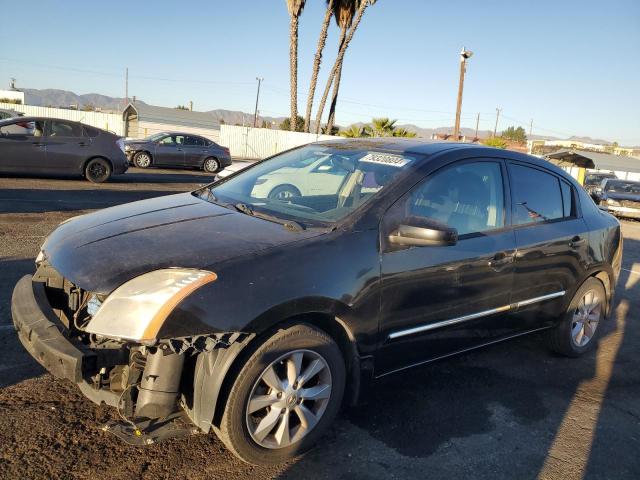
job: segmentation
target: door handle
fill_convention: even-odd
[[[80,146],[84,146],[82,147],[89,145],[85,142],[79,142],[78,145]]]
[[[574,236],[569,243],[570,248],[576,248],[585,244],[586,243],[586,239],[579,236]]]
[[[512,262],[514,258],[513,255],[508,255],[507,252],[497,252],[493,257],[488,263],[488,266],[494,269],[499,269]]]

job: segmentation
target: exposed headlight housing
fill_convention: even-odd
[[[101,303],[94,302],[92,309],[95,313],[84,330],[89,333],[122,340],[128,340],[146,344],[153,344],[166,318],[183,299],[200,287],[217,279],[217,275],[212,272],[197,269],[169,268],[146,273],[127,282],[116,289]]]
[[[124,145],[124,150],[127,151],[133,150],[132,149],[131,145],[127,144]]]

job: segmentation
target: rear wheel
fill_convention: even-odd
[[[572,357],[577,357],[582,355],[592,348],[599,332],[598,328],[604,317],[607,307],[606,293],[604,287],[600,281],[594,278],[589,278],[583,283],[574,296],[564,317],[556,327],[548,332],[548,342],[550,347],[558,353]]]
[[[93,183],[102,183],[106,181],[110,178],[112,172],[111,165],[105,160],[101,158],[95,158],[88,162],[85,168],[85,178]]]
[[[299,324],[280,330],[262,344],[243,366],[230,391],[220,426],[219,436],[231,451],[243,461],[253,464],[274,464],[283,462],[308,450],[324,432],[335,417],[341,405],[345,384],[345,364],[340,350],[336,344],[326,333],[309,325]]]
[[[152,159],[150,154],[146,152],[139,152],[134,155],[133,161],[135,166],[141,168],[146,168],[150,167],[152,163]]]
[[[205,160],[203,164],[203,170],[206,172],[211,173],[215,173],[220,169],[220,165],[218,160],[213,157],[212,157],[205,159]]]

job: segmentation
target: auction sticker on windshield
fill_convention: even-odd
[[[367,154],[358,161],[364,162],[380,164],[397,167],[402,167],[409,163],[411,159],[398,155],[382,153],[377,153],[373,152]]]

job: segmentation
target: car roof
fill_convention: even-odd
[[[16,117],[8,119],[2,120],[0,123],[12,123],[16,121],[24,122],[39,121],[49,121],[54,120],[83,125],[83,126],[87,126],[80,122],[64,119],[46,117],[28,116],[24,116],[20,117]],[[97,127],[91,127],[93,128],[100,129]]]

